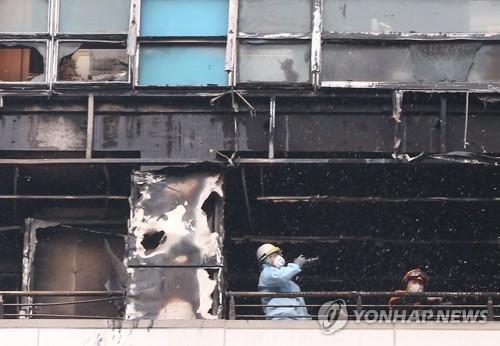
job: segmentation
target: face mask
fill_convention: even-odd
[[[415,283],[411,285],[409,289],[409,292],[421,292],[423,291],[423,287],[419,284],[417,283]]]
[[[284,266],[285,264],[285,259],[281,256],[279,255],[275,257],[273,263],[275,267],[280,268]]]

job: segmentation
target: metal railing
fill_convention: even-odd
[[[260,299],[267,297],[274,298],[284,298],[303,297],[306,302],[305,306],[313,319],[318,319],[318,311],[327,302],[341,299],[344,303],[349,319],[355,319],[363,311],[373,311],[408,310],[425,309],[431,311],[459,310],[464,312],[481,310],[488,321],[500,320],[500,292],[379,292],[357,291],[316,291],[268,293],[260,292],[244,292],[226,291],[227,319],[269,319],[264,312],[264,306]],[[432,297],[442,298],[442,302],[436,303],[426,302],[422,305],[404,304],[393,304],[389,306],[388,302],[391,297],[400,297],[404,300],[418,299],[422,301]],[[292,305],[273,305],[272,308],[283,307],[292,307]],[[298,319],[302,316],[291,316],[292,319]],[[293,305],[294,308],[301,305]],[[438,314],[433,314],[434,318]]]
[[[392,309],[417,309],[413,304],[393,304],[389,309],[388,302],[391,297],[415,298],[440,297],[444,300],[440,303],[427,304],[417,307],[421,309],[447,310],[458,309],[469,311],[481,310],[488,321],[500,320],[500,292],[383,292],[353,291],[315,291],[270,293],[256,292],[244,292],[226,291],[224,308],[225,314],[224,318],[232,320],[237,319],[267,319],[263,309],[261,299],[267,297],[274,298],[283,297],[288,298],[301,297],[305,299],[306,305],[304,305],[313,319],[317,319],[319,309],[327,302],[341,299],[345,304],[346,311],[349,319],[355,319],[363,311],[386,311]],[[82,315],[43,313],[36,312],[41,308],[62,305],[75,305],[104,302],[125,304],[125,293],[121,291],[0,291],[0,318],[50,318],[113,319],[124,319],[123,315],[117,312],[116,316],[102,315]],[[37,302],[26,302],[28,297],[72,297],[69,301]],[[83,298],[75,301],[76,296]],[[301,316],[292,316],[297,318]]]
[[[86,319],[123,319],[117,312],[117,316],[91,315],[56,314],[52,313],[36,313],[41,308],[55,306],[66,306],[106,302],[123,301],[125,298],[124,292],[118,291],[0,291],[0,319],[9,318],[52,318],[56,319],[60,318],[69,319],[67,318]],[[90,298],[95,297],[95,299],[89,299],[46,302],[22,302],[23,300],[27,301],[28,296],[29,298],[40,297],[69,297],[73,298],[80,297],[85,297]],[[6,297],[13,298],[17,302],[6,302]]]

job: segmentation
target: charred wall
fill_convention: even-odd
[[[498,168],[494,165],[447,163],[434,162],[411,164],[288,164],[257,167],[243,167],[227,172],[226,185],[240,188],[226,190],[226,258],[229,289],[235,291],[255,291],[259,273],[255,252],[259,245],[266,242],[275,243],[282,248],[288,261],[301,254],[310,257],[320,257],[320,264],[305,270],[299,277],[301,288],[307,291],[388,291],[400,288],[400,281],[406,270],[420,266],[431,276],[429,289],[433,291],[495,291],[499,284],[498,267],[499,254],[498,245],[499,224],[497,191],[500,180]],[[244,178],[246,189],[241,188]]]
[[[113,278],[112,291],[125,289],[130,304],[147,303],[145,308],[129,309],[129,318],[170,318],[166,308],[151,312],[148,306],[159,301],[189,318],[222,317],[223,291],[255,291],[258,271],[254,250],[263,242],[274,242],[283,248],[288,260],[299,254],[320,258],[322,263],[300,276],[303,290],[393,290],[408,267],[422,266],[431,274],[431,290],[490,291],[498,285],[498,226],[497,206],[499,145],[496,136],[500,107],[494,95],[486,94],[374,90],[318,90],[316,94],[279,91],[277,95],[247,89],[244,100],[235,98],[239,108],[235,107],[229,94],[161,95],[156,93],[79,95],[24,96],[4,95],[0,115],[0,236],[4,240],[0,264],[4,290],[107,290],[108,279]],[[184,217],[172,234],[156,224],[144,230],[150,219],[161,223],[165,216],[197,194],[192,189],[205,178],[193,177],[193,164],[198,173],[214,172],[199,163],[208,162],[218,167],[223,195],[211,193],[194,209],[209,226],[210,233],[225,233],[217,247],[218,255],[201,256],[199,243],[188,241],[184,249],[198,260],[178,265],[173,254],[160,247],[165,239],[175,239],[176,232],[186,233],[184,222],[193,217]],[[37,298],[39,317],[54,315],[95,315],[124,317],[125,309],[111,301],[68,307],[44,306],[40,303],[59,303],[62,298]],[[194,304],[184,305],[169,285],[174,281],[193,288],[187,279],[216,285],[208,295],[213,301],[202,317]],[[25,236],[30,230],[39,241],[28,267],[34,281],[26,283]],[[48,222],[50,227],[27,229],[26,220]],[[155,178],[161,186],[151,200],[143,198],[154,185]],[[182,186],[184,199],[178,198],[170,184]],[[130,218],[143,208],[152,218]],[[120,272],[125,262],[130,270],[125,284]],[[137,178],[133,172],[152,172],[152,179]],[[152,297],[131,289],[132,284],[146,289]],[[10,306],[11,317],[17,317],[17,306]],[[136,229],[128,226],[131,221],[137,221]],[[111,246],[113,256],[107,251],[106,242]]]

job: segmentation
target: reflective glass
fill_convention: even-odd
[[[128,33],[130,10],[130,0],[60,0],[59,28],[59,32],[68,33]]]
[[[240,5],[238,27],[238,32],[253,33],[307,33],[311,31],[312,13],[312,2],[309,0],[275,0],[271,1],[263,0],[240,0]]]
[[[141,4],[141,36],[223,36],[227,35],[228,12],[228,0],[143,0]]]
[[[445,43],[415,43],[383,44],[325,44],[323,50],[322,81],[355,81],[388,82],[431,83],[448,82],[500,82],[500,45],[490,44],[482,44],[477,42],[459,43],[455,42]]]
[[[0,32],[5,32],[9,33],[16,32],[22,33],[27,32],[48,32],[48,24],[49,2],[46,0],[0,0]]]
[[[500,32],[500,1],[496,0],[379,0],[324,0],[323,14],[324,12],[323,30],[334,32],[368,32],[375,33],[394,32],[417,33],[496,33]]]
[[[139,52],[140,63],[139,68],[139,84],[144,85],[227,85],[227,74],[224,67],[225,61],[225,46],[201,44],[167,45],[151,45],[141,45]]]
[[[238,51],[238,82],[275,82],[298,83],[305,83],[310,81],[310,44],[240,44]]]

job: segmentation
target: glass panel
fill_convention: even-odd
[[[311,31],[312,11],[312,5],[310,0],[275,0],[271,1],[265,0],[240,0],[240,6],[238,28],[238,32],[253,33],[307,33]]]
[[[143,0],[141,6],[141,36],[224,36],[227,34],[228,12],[228,0]]]
[[[48,22],[48,0],[1,0],[0,7],[0,32],[48,32],[47,24]]]
[[[58,75],[57,80],[62,81],[97,82],[112,81],[125,82],[129,80],[128,71],[128,63],[129,59],[125,48],[117,45],[97,46],[89,42],[83,43],[75,43],[59,43]]]
[[[59,32],[68,33],[128,33],[130,9],[130,0],[125,0],[60,0],[60,21]]]
[[[45,67],[46,45],[41,43],[35,43],[22,45],[18,44],[0,44],[0,81],[13,82],[27,81],[34,82],[46,82],[45,72]]]
[[[325,31],[346,32],[371,32],[375,33],[388,32],[407,32],[430,33],[450,32],[463,33],[471,32],[478,33],[498,33],[500,29],[498,18],[500,17],[500,2],[496,0],[413,0],[353,0],[349,1],[341,0],[324,0],[324,18],[323,27]]]
[[[145,45],[140,46],[139,84],[172,85],[205,85],[209,84],[218,85],[227,85],[227,74],[224,69],[225,57],[225,46],[203,45],[186,45],[173,46]]]
[[[239,56],[238,61],[238,82],[276,82],[299,83],[305,83],[310,81],[310,44],[240,44],[238,51]]]
[[[326,44],[323,49],[323,60],[322,81],[356,81],[389,82],[434,83],[443,82],[500,82],[500,45],[473,43],[417,43],[413,44],[397,44],[390,46],[339,44]]]

